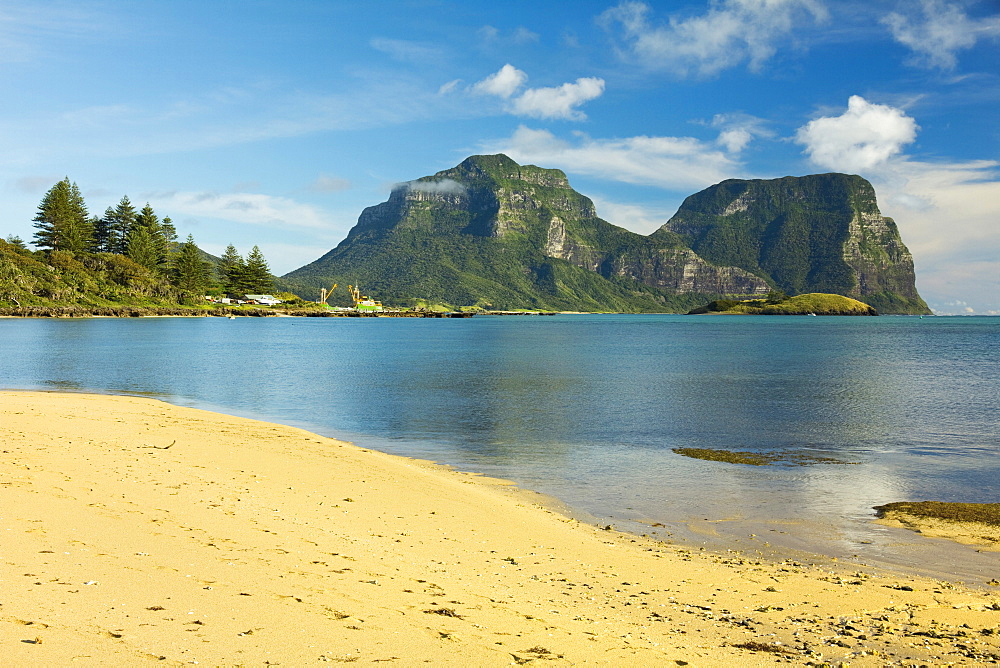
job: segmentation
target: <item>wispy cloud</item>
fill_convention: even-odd
[[[643,2],[624,2],[602,14],[599,22],[623,41],[622,53],[648,68],[669,71],[678,76],[711,76],[747,61],[750,71],[758,71],[777,51],[780,44],[790,38],[799,26],[825,20],[829,14],[819,0],[714,0],[706,14],[687,17],[670,17],[666,24],[654,25],[650,19],[651,7]]]
[[[729,153],[734,155],[739,153],[748,146],[755,137],[772,137],[774,133],[766,128],[766,122],[762,119],[743,113],[732,113],[728,114],[716,114],[708,125],[720,129],[720,134],[715,142]]]
[[[436,45],[417,41],[383,38],[379,37],[371,40],[370,45],[375,49],[388,55],[398,61],[422,64],[431,64],[441,62],[444,57],[444,52],[442,48]]]
[[[300,203],[288,198],[255,193],[222,193],[208,192],[154,192],[145,194],[139,199],[150,201],[156,210],[173,217],[184,215],[196,218],[207,218],[245,224],[285,229],[306,228],[328,229],[336,225],[325,211],[309,205]]]
[[[957,65],[957,51],[973,47],[980,39],[1000,37],[1000,14],[980,19],[971,19],[960,4],[941,0],[921,0],[906,4],[906,12],[893,12],[882,18],[882,23],[888,27],[895,40],[913,50],[913,57],[910,62],[915,65],[952,71]]]
[[[0,8],[0,63],[25,62],[49,56],[54,52],[52,44],[64,44],[114,33],[118,27],[112,15],[106,15],[91,6],[68,2],[53,2],[40,4],[35,2],[12,2],[3,2]]]
[[[606,82],[602,79],[594,77],[578,78],[575,82],[565,83],[559,86],[522,89],[528,80],[528,74],[507,63],[498,71],[473,85],[470,90],[474,93],[498,96],[506,101],[505,106],[507,111],[516,115],[545,119],[585,120],[587,116],[577,108],[587,102],[602,96]]]
[[[597,196],[591,196],[598,216],[614,224],[640,234],[647,235],[653,232],[663,225],[676,211],[676,207],[670,209],[653,206],[616,202]]]
[[[306,188],[311,192],[322,193],[328,193],[345,191],[351,189],[352,183],[346,179],[325,175],[321,175]]]
[[[411,181],[399,184],[395,187],[403,186],[413,191],[440,194],[460,195],[467,193],[467,188],[462,184],[452,179],[446,179],[436,180],[419,180]]]
[[[547,130],[538,130],[520,126],[510,138],[490,143],[486,147],[492,152],[503,152],[519,162],[559,167],[565,170],[627,183],[658,186],[671,190],[701,188],[738,175],[743,167],[712,143],[689,137],[639,136],[620,139],[595,139],[578,132],[573,142],[559,138]]]
[[[516,45],[535,43],[540,42],[540,35],[524,26],[519,26],[512,31],[505,32],[491,25],[485,25],[476,32],[481,41],[487,43],[508,43]]]

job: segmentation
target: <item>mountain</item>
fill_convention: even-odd
[[[835,293],[862,301],[885,313],[931,313],[915,289],[913,257],[902,242],[895,221],[880,214],[873,186],[859,175],[823,174],[767,180],[727,180],[687,198],[675,215],[651,236],[680,240],[708,262],[735,266],[762,277],[786,294]]]
[[[765,294],[777,286],[788,292],[843,292],[839,289],[787,289],[784,273],[771,274],[781,255],[775,247],[762,251],[759,245],[801,240],[788,234],[769,237],[755,228],[735,234],[740,250],[725,257],[724,234],[710,231],[735,226],[727,208],[740,194],[723,204],[724,192],[707,197],[703,207],[696,198],[712,190],[690,197],[678,215],[649,237],[637,234],[598,218],[591,200],[572,189],[563,171],[520,165],[504,155],[472,156],[452,169],[396,186],[386,202],[365,209],[345,240],[321,258],[280,278],[280,285],[310,296],[333,283],[360,285],[375,297],[394,304],[439,303],[488,306],[496,309],[533,308],[565,310],[637,312],[684,311],[719,297],[751,297]],[[886,293],[900,281],[879,281],[880,241],[873,236],[874,220],[864,208],[864,231],[856,240],[858,263],[866,273],[864,286],[874,285]],[[806,253],[807,262],[843,271],[829,256],[831,231],[822,231],[815,243],[826,255]],[[808,228],[813,201],[801,202],[795,228]],[[817,193],[815,208],[827,218],[826,210],[838,208]],[[909,255],[900,241],[899,248],[883,252]],[[852,287],[849,275],[840,281],[846,291]],[[781,207],[773,206],[760,217],[764,219]],[[882,226],[898,236],[890,220]],[[705,254],[697,246],[708,238]],[[762,226],[754,216],[748,224]],[[844,247],[856,239],[849,234]],[[849,180],[861,178],[829,175]],[[763,251],[769,261],[759,260]]]
[[[345,240],[321,258],[282,277],[281,284],[311,294],[334,282],[363,285],[365,291],[389,303],[413,304],[421,300],[504,309],[523,308],[631,312],[684,311],[722,294],[758,294],[769,290],[765,280],[737,267],[717,267],[703,261],[674,235],[666,234],[654,239],[617,227],[597,217],[592,201],[571,188],[563,171],[519,165],[505,155],[472,156],[454,168],[397,186],[384,203],[365,209]]]

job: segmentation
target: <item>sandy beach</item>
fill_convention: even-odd
[[[1000,592],[838,566],[833,562],[769,561],[745,553],[697,551],[580,523],[555,511],[539,496],[499,481],[361,448],[290,427],[180,407],[145,398],[9,391],[0,393],[0,636],[3,665],[309,665],[323,663],[490,666],[527,664],[550,665],[750,666],[789,663],[800,665],[973,665],[1000,661]]]

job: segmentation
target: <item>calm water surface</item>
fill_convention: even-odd
[[[428,459],[513,480],[623,529],[712,546],[767,551],[768,545],[937,571],[973,581],[1000,576],[1000,557],[871,523],[872,505],[901,500],[1000,502],[1000,318],[954,317],[911,318],[610,316],[480,317],[456,320],[267,318],[0,320],[0,388],[89,390],[153,395],[172,402],[292,424],[382,450]],[[685,458],[672,451],[679,446],[816,455],[836,461],[805,466],[743,466]]]

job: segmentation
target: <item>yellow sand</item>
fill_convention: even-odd
[[[781,661],[880,666],[896,662],[977,664],[1000,656],[1000,595],[937,583],[825,569],[789,562],[764,564],[737,553],[714,554],[681,549],[575,522],[540,506],[537,498],[502,483],[356,447],[288,427],[173,406],[145,398],[0,391],[0,665],[246,665],[351,662],[359,664],[497,666],[514,664],[696,666],[766,665]]]
[[[957,542],[978,547],[983,551],[1000,551],[1000,527],[979,522],[948,520],[912,514],[896,510],[884,512],[884,516],[876,521],[882,525],[906,528],[929,537],[944,538]]]

